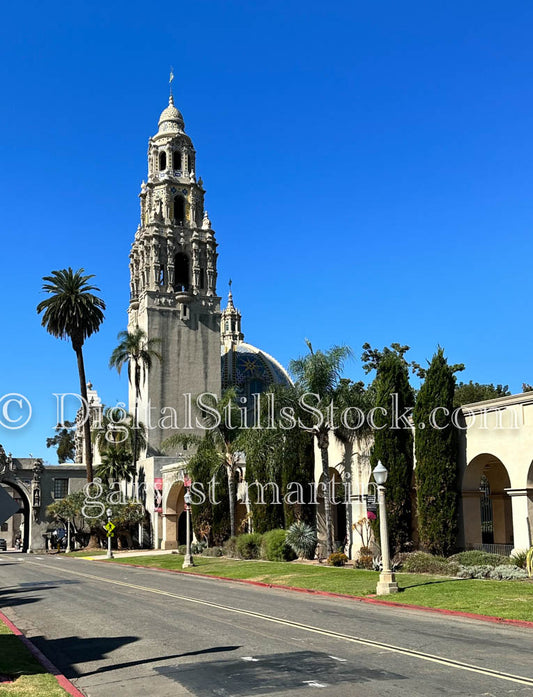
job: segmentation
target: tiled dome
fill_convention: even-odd
[[[222,390],[234,386],[241,395],[250,398],[252,394],[266,391],[269,386],[277,384],[290,385],[291,381],[286,371],[273,357],[261,350],[245,342],[222,347]]]

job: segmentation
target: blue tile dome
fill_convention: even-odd
[[[241,342],[228,346],[223,344],[221,357],[222,387],[223,391],[230,387],[235,387],[239,395],[250,400],[252,394],[265,392],[272,385],[292,385],[291,381],[287,372],[274,358],[267,353],[245,342]]]

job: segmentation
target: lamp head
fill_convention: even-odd
[[[112,515],[112,509],[110,508],[109,507],[106,511],[106,516],[110,518]]]
[[[379,459],[377,466],[376,466],[373,471],[374,480],[378,485],[382,486],[386,483],[388,475],[388,471]]]
[[[187,491],[184,496],[184,500],[187,505],[190,505],[192,502],[192,497],[189,491]]]

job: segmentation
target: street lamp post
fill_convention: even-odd
[[[67,522],[67,540],[66,553],[70,553],[71,551],[71,523],[70,518]]]
[[[112,551],[111,545],[112,541],[111,533],[112,532],[108,531],[108,543],[107,554],[106,558],[111,559],[115,558],[114,557]],[[108,524],[111,523],[112,509],[108,508],[106,512],[108,523]]]
[[[377,485],[380,520],[380,541],[383,567],[378,581],[376,592],[379,595],[398,593],[398,585],[395,579],[395,574],[391,571],[390,564],[389,541],[388,537],[387,518],[385,498],[385,485],[388,474],[387,470],[379,460],[377,465],[373,471],[374,479]]]
[[[186,552],[183,563],[182,568],[194,567],[194,561],[191,552],[191,509],[192,497],[188,489],[184,495],[184,499],[186,508]]]

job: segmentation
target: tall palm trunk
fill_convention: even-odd
[[[137,462],[138,458],[137,445],[138,409],[138,400],[140,392],[141,374],[140,365],[136,359],[134,368],[135,378],[134,380],[135,386],[134,421],[133,426],[133,441],[132,445],[133,467],[134,468],[133,475],[133,491],[135,491],[135,487],[137,471]]]
[[[327,431],[320,430],[317,434],[317,442],[321,454],[322,474],[324,482],[324,511],[326,539],[326,550],[328,556],[334,552],[333,543],[333,537],[332,514],[329,484],[329,455],[328,451],[329,443],[329,436]]]
[[[86,379],[83,355],[81,346],[79,347],[73,347],[76,353],[79,376],[80,384],[80,392],[84,406],[87,410],[86,417],[83,425],[85,461],[87,474],[87,482],[93,482],[93,457],[91,439],[90,408],[88,402],[87,386]]]
[[[232,465],[228,461],[227,466],[228,488],[229,503],[230,519],[230,534],[233,538],[236,534],[235,523],[235,488],[234,469]]]
[[[90,408],[88,402],[87,386],[82,348],[77,346],[75,349],[78,367],[80,383],[80,391],[84,406],[87,410],[86,417],[83,426],[84,441],[85,461],[87,473],[87,482],[93,482],[93,456],[91,438]],[[90,525],[90,538],[86,549],[95,549],[99,547],[99,538],[95,526]]]

